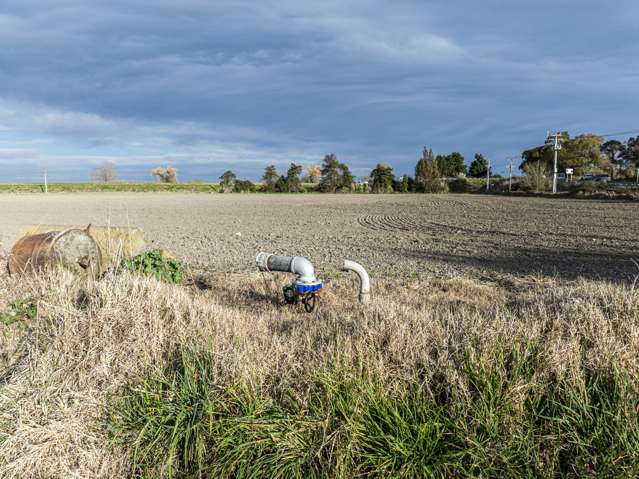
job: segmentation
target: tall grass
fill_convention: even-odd
[[[466,358],[460,383],[438,382],[435,389],[413,382],[401,382],[390,388],[374,378],[347,370],[319,371],[307,391],[254,392],[244,383],[225,388],[216,383],[214,359],[206,353],[183,352],[156,378],[142,379],[112,404],[111,427],[113,441],[133,447],[133,471],[150,476],[163,473],[170,477],[257,477],[280,478],[359,477],[544,477],[571,476],[630,477],[639,473],[638,382],[624,373],[584,371],[583,383],[552,379],[540,381],[535,377],[544,373],[539,346],[524,339],[501,344],[487,356]]]
[[[370,305],[358,305],[356,279],[328,273],[321,309],[311,315],[280,303],[281,288],[289,278],[222,274],[206,277],[206,289],[168,284],[125,272],[110,274],[96,281],[84,281],[62,272],[17,278],[0,276],[0,311],[7,312],[19,298],[37,298],[37,310],[24,326],[0,323],[0,477],[198,477],[464,477],[637,476],[637,376],[639,369],[639,294],[633,286],[589,281],[566,283],[544,277],[506,278],[498,284],[467,279],[377,278]]]

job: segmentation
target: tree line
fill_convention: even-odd
[[[331,153],[325,156],[321,165],[314,165],[307,167],[305,176],[302,164],[291,163],[285,174],[280,174],[274,164],[267,165],[261,179],[260,191],[268,192],[293,193],[305,191],[304,184],[311,185],[313,190],[330,193],[350,191],[367,192],[441,192],[447,190],[445,178],[462,176],[481,177],[487,175],[488,163],[482,154],[478,153],[467,169],[463,155],[457,151],[447,155],[434,155],[432,149],[424,148],[422,155],[417,162],[414,176],[406,174],[396,177],[391,166],[385,163],[378,163],[367,177],[356,181],[348,165],[338,160],[335,154]],[[221,192],[252,192],[258,190],[258,186],[249,180],[238,178],[235,172],[227,170],[219,177]],[[92,177],[94,181],[109,182],[117,179],[117,171],[114,163],[107,163],[95,168]],[[162,183],[176,183],[178,179],[178,170],[173,167],[157,167],[150,172]]]
[[[261,179],[261,191],[285,193],[305,191],[304,183],[313,185],[313,190],[330,193],[350,191],[363,192],[443,192],[447,188],[445,179],[461,176],[483,177],[487,175],[488,163],[482,154],[477,153],[471,165],[467,168],[463,155],[457,151],[447,155],[434,155],[432,149],[425,148],[416,165],[414,176],[406,174],[396,177],[392,167],[385,163],[378,163],[367,177],[356,181],[348,165],[338,160],[335,154],[331,153],[325,156],[321,165],[309,166],[304,177],[302,164],[291,163],[285,174],[280,174],[274,165],[267,166]],[[227,170],[220,177],[220,186],[223,191],[241,192],[256,191],[257,186],[249,181],[241,179],[231,170]]]
[[[304,175],[304,168],[301,164],[291,163],[286,172],[280,174],[274,164],[266,166],[259,186],[248,180],[239,178],[232,170],[225,171],[219,178],[221,192],[248,192],[257,191],[287,193],[303,192],[310,188],[316,191],[332,193],[347,191],[382,193],[387,192],[446,192],[451,179],[476,178],[495,176],[489,169],[489,163],[482,153],[476,153],[470,165],[466,165],[464,156],[456,151],[449,154],[434,154],[432,149],[425,147],[414,168],[414,175],[405,174],[396,177],[392,166],[386,163],[378,163],[368,176],[356,181],[348,165],[342,162],[332,153],[325,155],[322,164],[309,166]],[[636,176],[639,165],[639,136],[629,138],[624,142],[617,140],[603,141],[603,137],[591,134],[584,134],[572,137],[564,131],[558,156],[558,170],[562,172],[571,167],[575,175],[608,173],[613,179],[631,179]],[[523,151],[521,155],[522,161],[519,167],[524,174],[524,180],[532,189],[543,190],[553,168],[554,152],[552,146],[544,145]],[[93,175],[95,181],[109,182],[118,178],[114,163],[107,163],[95,169]],[[164,183],[174,183],[178,182],[177,169],[172,167],[164,168],[152,169],[151,174]]]

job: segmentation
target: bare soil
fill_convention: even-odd
[[[170,249],[195,270],[226,272],[255,271],[254,258],[258,251],[307,256],[323,271],[338,269],[345,258],[361,262],[374,273],[447,276],[464,275],[485,278],[513,275],[543,274],[568,279],[580,277],[632,281],[639,272],[635,259],[639,261],[639,205],[631,202],[468,195],[285,195],[245,194],[117,193],[0,195],[0,246],[6,253],[17,238],[22,226],[36,223],[135,226],[144,229],[147,243]]]

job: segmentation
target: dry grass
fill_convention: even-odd
[[[0,385],[0,476],[5,477],[120,477],[130,474],[129,451],[108,445],[107,408],[110,398],[141,374],[160,372],[174,352],[185,348],[208,351],[214,356],[218,382],[231,385],[241,379],[263,391],[278,390],[285,386],[303,392],[316,371],[343,365],[381,378],[388,388],[401,381],[432,385],[446,376],[448,382],[463,382],[460,357],[488,355],[501,340],[524,337],[542,344],[542,367],[533,381],[544,382],[551,377],[580,382],[584,368],[597,371],[619,367],[635,375],[639,370],[639,294],[629,286],[581,281],[569,284],[542,278],[530,278],[507,284],[485,284],[462,278],[446,280],[376,279],[371,305],[357,305],[354,278],[333,274],[318,312],[310,316],[301,309],[280,304],[280,287],[286,278],[255,275],[219,275],[209,278],[210,290],[168,285],[126,274],[106,277],[91,285],[60,272],[21,280],[0,276],[0,310],[17,298],[32,296],[40,298],[38,316],[25,331],[15,325],[1,326],[0,365],[5,372]]]

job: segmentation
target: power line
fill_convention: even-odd
[[[635,129],[637,130],[630,130],[621,132],[611,133],[598,135],[596,136],[607,137],[625,135],[639,134],[639,129]]]

